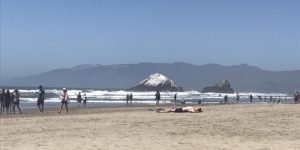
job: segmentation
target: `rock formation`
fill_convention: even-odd
[[[136,86],[132,88],[131,89],[131,90],[140,91],[183,91],[183,88],[177,85],[176,84],[174,81],[163,75],[158,73],[154,73],[156,74],[151,75],[146,79],[142,81]]]
[[[212,86],[210,86],[203,88],[201,92],[204,93],[212,92],[215,93],[234,93],[234,91],[231,87],[230,82],[228,80],[224,80],[220,83],[218,83]]]

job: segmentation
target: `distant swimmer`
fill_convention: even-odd
[[[68,114],[68,103],[69,97],[67,91],[67,89],[65,88],[63,88],[63,91],[61,95],[61,107],[59,112],[57,113],[61,113],[63,106],[65,105],[66,110]]]
[[[42,86],[40,84],[39,89],[37,101],[37,105],[39,109],[39,110],[42,114],[44,110],[44,104],[45,96],[45,92]]]

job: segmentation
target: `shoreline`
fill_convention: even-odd
[[[46,116],[48,115],[52,116],[53,115],[57,116],[61,115],[80,115],[95,113],[102,113],[111,112],[116,110],[121,111],[135,111],[133,110],[142,111],[140,110],[149,111],[153,111],[155,112],[157,108],[171,108],[175,104],[161,104],[158,106],[151,104],[133,104],[132,106],[128,105],[129,106],[122,104],[124,105],[97,105],[85,107],[77,107],[74,105],[71,107],[69,107],[69,113],[67,114],[64,106],[61,113],[57,113],[60,109],[60,105],[55,106],[47,107],[44,108],[44,113],[40,113],[37,106],[35,108],[31,108],[23,109],[21,108],[22,114],[19,114],[19,112],[16,107],[16,113],[14,114],[10,113],[8,114],[4,113],[0,114],[0,119],[3,118],[14,118],[18,117],[22,118],[27,117]],[[235,103],[231,103],[229,104],[199,104],[201,105],[195,104],[191,105],[185,104],[177,104],[174,106],[178,107],[193,106],[207,107],[220,106],[233,106],[231,107],[245,106],[250,105],[250,106],[271,105],[269,106],[276,105],[297,105],[299,104],[283,103],[278,103],[280,104],[274,103],[238,103],[240,104]]]

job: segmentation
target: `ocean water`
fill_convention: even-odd
[[[76,98],[78,93],[86,94],[88,98],[88,106],[122,106],[126,105],[126,94],[131,93],[133,94],[133,105],[155,105],[155,92],[140,92],[121,90],[102,90],[86,89],[82,90],[78,89],[69,89],[68,92],[70,99],[70,106],[77,106]],[[184,91],[186,92],[161,92],[161,99],[160,103],[165,104],[170,104],[170,105],[174,103],[174,95],[177,93],[177,102],[185,101],[186,104],[198,104],[198,100],[203,104],[216,104],[224,102],[224,96],[227,95],[230,103],[236,103],[236,94],[212,93],[202,93],[198,91]],[[249,103],[249,97],[251,93],[254,96],[253,103],[270,103],[270,96],[272,96],[276,103],[280,99],[280,103],[294,103],[291,95],[283,93],[264,93],[240,92],[240,103]],[[35,108],[38,93],[38,89],[22,88],[18,88],[21,95],[21,106],[28,108]],[[55,107],[59,106],[60,102],[59,97],[63,90],[56,88],[51,89],[45,89],[46,94],[45,105],[49,107]],[[262,97],[261,102],[258,98],[258,95]],[[9,90],[13,91],[14,87]]]

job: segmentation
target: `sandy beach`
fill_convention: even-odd
[[[44,114],[40,114],[37,110],[27,110],[21,115],[17,114],[13,115],[1,115],[0,142],[0,150],[21,149],[27,150],[32,149],[95,149],[103,150],[126,149],[150,149],[169,150],[208,149],[217,149],[228,150],[235,149],[239,150],[244,149],[271,150],[300,149],[300,105],[288,104],[248,104],[246,105],[213,105],[203,106],[204,113],[157,113],[154,111],[149,111],[149,107],[111,108],[72,109],[68,115],[64,112],[58,115],[57,110],[47,110]]]

